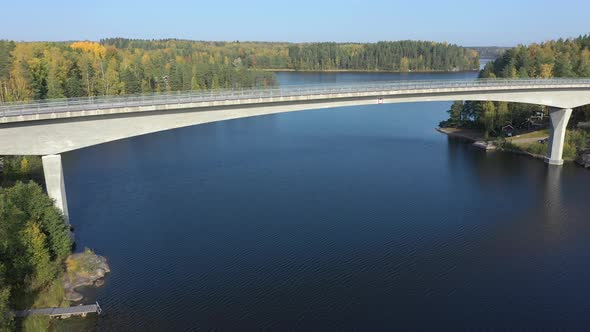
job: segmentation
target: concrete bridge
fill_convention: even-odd
[[[516,102],[550,106],[551,134],[546,162],[555,165],[561,165],[565,131],[573,108],[590,104],[590,79],[551,79],[505,80],[490,80],[446,81],[412,81],[377,83],[359,83],[344,85],[332,85],[304,86],[267,89],[231,90],[208,92],[189,92],[117,97],[86,98],[0,104],[0,155],[42,155],[48,194],[56,200],[56,204],[68,218],[67,202],[60,153],[126,138],[171,129],[231,119],[304,110],[360,105],[390,103],[463,100]]]

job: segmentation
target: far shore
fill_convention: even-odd
[[[452,71],[444,70],[420,70],[400,71],[378,70],[366,70],[344,69],[315,70],[307,70],[285,69],[265,69],[251,68],[257,70],[269,72],[289,72],[318,73],[375,73],[437,73],[451,73],[474,72],[479,72],[479,69],[463,70]]]

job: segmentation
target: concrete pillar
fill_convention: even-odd
[[[55,206],[63,212],[66,221],[69,225],[69,217],[66,194],[63,172],[62,166],[61,155],[50,155],[42,157],[42,160],[48,196],[55,200]]]
[[[547,157],[545,158],[545,162],[551,165],[562,165],[563,161],[562,157],[566,128],[572,112],[572,109],[568,109],[550,108],[549,112],[550,120],[550,133],[548,151]]]

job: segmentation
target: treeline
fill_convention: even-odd
[[[509,124],[518,129],[528,129],[533,125],[530,121],[532,115],[544,111],[542,106],[516,103],[499,102],[485,101],[487,102],[467,101],[455,101],[447,112],[450,119],[440,122],[439,127],[457,127],[483,130],[486,138],[493,136],[497,136],[501,134],[501,128]]]
[[[289,68],[297,70],[364,70],[399,71],[403,72],[412,71],[446,71],[475,70],[479,68],[479,58],[477,52],[454,45],[421,41],[399,41],[395,42],[380,42],[372,44],[353,44],[319,43],[292,45],[288,48]]]
[[[101,39],[102,44],[122,49],[135,49],[152,50],[174,48],[184,56],[192,55],[198,57],[200,62],[229,63],[237,62],[249,68],[255,69],[331,70],[430,71],[475,70],[479,69],[479,58],[476,51],[455,45],[423,41],[402,41],[370,43],[337,43],[331,42],[294,44],[290,43],[240,42],[212,42],[177,40],[136,40],[120,38]]]
[[[63,293],[52,291],[52,287],[59,290],[61,286],[58,278],[64,269],[64,261],[70,253],[72,245],[69,235],[69,230],[60,211],[54,207],[53,202],[43,191],[39,185],[31,181],[27,185],[19,181],[15,186],[8,188],[0,188],[0,331],[10,330],[15,327],[9,308],[25,309],[37,305],[47,305],[49,302],[40,302],[39,293],[56,293],[56,301],[63,301]],[[27,320],[22,327],[26,329]]]
[[[151,92],[268,86],[277,85],[275,76],[270,70],[290,69],[299,70],[439,71],[476,70],[479,66],[479,59],[476,51],[449,44],[419,41],[406,41],[359,44],[347,43],[308,43],[302,44],[251,42],[211,42],[176,40],[136,40],[120,38],[112,38],[94,42],[46,42],[18,43],[11,41],[0,41],[0,102],[56,98],[131,94]]]
[[[274,74],[250,69],[240,64],[239,60],[225,61],[212,58],[205,60],[197,54],[186,53],[183,48],[172,47],[150,49],[138,48],[117,48],[110,45],[91,42],[59,43],[38,42],[30,43],[17,43],[10,41],[0,41],[0,102],[56,98],[131,94],[151,92],[268,86],[276,85]]]
[[[577,38],[564,39],[526,46],[522,45],[505,51],[502,56],[494,61],[488,62],[480,73],[479,78],[542,78],[565,77],[590,77],[590,35],[584,35]],[[449,111],[449,120],[441,122],[441,126],[475,127],[484,130],[487,135],[500,135],[502,126],[510,124],[517,128],[523,129],[530,125],[530,118],[538,112],[548,112],[543,106],[498,102],[455,102]],[[574,111],[569,125],[573,127],[577,122],[590,119],[590,109],[587,105]]]
[[[494,61],[488,63],[480,73],[480,78],[541,78],[564,77],[590,77],[590,35],[584,35],[577,38],[563,39],[537,44],[532,44],[528,46],[520,45],[516,47],[505,51],[502,56]]]
[[[31,180],[35,181],[37,183],[43,183],[44,181],[43,169],[41,157],[37,156],[5,156],[0,158],[0,186],[5,188],[13,185],[18,181],[27,182]]]
[[[511,49],[511,47],[500,47],[492,46],[478,47],[474,47],[470,46],[469,49],[472,49],[478,52],[480,59],[495,59],[499,57],[507,50]]]

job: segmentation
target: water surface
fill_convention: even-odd
[[[106,314],[95,319],[60,321],[59,329],[107,331],[210,330],[388,330],[406,328],[437,330],[445,328],[580,328],[589,326],[590,265],[589,172],[573,165],[552,168],[537,160],[509,154],[483,152],[463,142],[452,140],[432,130],[445,116],[450,103],[389,104],[308,111],[234,120],[151,134],[71,152],[63,156],[71,218],[80,248],[87,246],[108,257],[112,270],[102,288],[88,291],[88,301],[98,300]],[[397,74],[311,74],[287,73],[278,75],[283,84],[395,79]],[[465,73],[443,74],[404,74],[407,79],[466,78]]]

